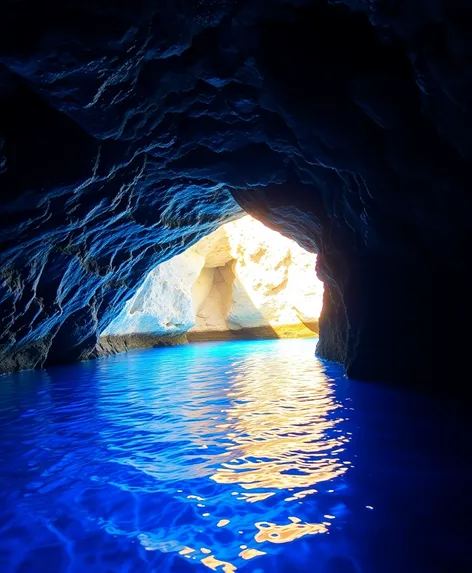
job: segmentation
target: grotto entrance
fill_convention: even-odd
[[[151,271],[136,295],[126,303],[124,310],[101,334],[100,344],[104,352],[115,352],[135,348],[192,341],[298,337],[318,336],[318,318],[321,311],[323,286],[315,274],[316,255],[306,251],[293,241],[266,227],[248,215],[224,225],[181,254],[159,265]]]

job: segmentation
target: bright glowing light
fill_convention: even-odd
[[[193,247],[195,252],[205,257],[204,268],[193,288],[193,303],[198,320],[190,332],[200,332],[214,328],[218,330],[229,330],[268,327],[280,337],[313,335],[322,306],[323,285],[316,276],[316,255],[306,251],[296,243],[249,216],[224,225],[213,234],[206,237]]]
[[[316,276],[316,255],[306,251],[295,242],[268,228],[248,215],[238,220],[224,225],[179,255],[159,265],[151,271],[139,290],[126,304],[121,314],[103,331],[102,336],[115,336],[144,334],[156,336],[179,335],[188,332],[191,340],[205,339],[204,333],[214,333],[209,338],[225,338],[224,333],[235,333],[259,328],[258,338],[312,336],[318,331],[318,320],[322,305],[323,286]]]

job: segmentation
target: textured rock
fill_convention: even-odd
[[[120,314],[103,332],[99,350],[103,352],[114,350],[118,351],[134,347],[156,345],[183,339],[178,337],[187,332],[190,340],[197,340],[247,337],[308,336],[317,331],[323,288],[315,273],[316,255],[309,253],[290,240],[250,217],[246,216],[234,222],[228,223],[202,239],[183,253],[157,266],[148,276],[133,298],[128,301]]]
[[[185,334],[177,335],[169,335],[167,334],[160,336],[153,334],[128,334],[124,335],[100,336],[95,352],[96,356],[100,356],[128,351],[136,349],[152,348],[158,346],[171,346],[183,344],[188,342],[187,338]]]
[[[192,306],[192,285],[196,282],[205,263],[205,258],[191,249],[159,265],[151,271],[135,296],[128,301],[119,316],[102,332],[102,336],[108,336],[142,334],[152,334],[156,336],[182,334],[193,326],[195,318]]]
[[[0,7],[0,276],[1,367],[3,371],[87,357],[95,346],[98,332],[110,323],[150,270],[239,213],[229,194],[250,213],[319,254],[317,270],[326,283],[325,309],[321,318],[320,354],[343,361],[350,376],[399,381],[408,372],[415,378],[442,383],[459,358],[468,356],[468,338],[456,333],[472,320],[470,307],[471,197],[469,186],[472,151],[472,46],[470,30],[472,6],[468,0],[399,0],[393,3],[385,0],[208,0],[171,2],[91,0],[5,0]]]
[[[308,252],[279,234],[271,231],[253,219],[249,218],[225,225],[232,258],[234,262],[231,269],[234,276],[233,293],[233,300],[228,312],[228,323],[233,329],[261,327],[268,324],[275,330],[286,326],[307,325],[317,325],[320,312],[323,288],[315,273],[316,256]]]

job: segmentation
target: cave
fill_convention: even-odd
[[[268,570],[305,572],[316,559],[321,573],[388,573],[400,570],[470,572],[472,568],[466,547],[470,443],[467,404],[472,242],[470,176],[472,160],[472,4],[467,0],[134,0],[5,0],[0,7],[0,410],[6,471],[5,540],[1,542],[11,572],[51,569],[51,573],[117,570],[179,572],[208,569],[230,573],[266,559]],[[234,302],[238,287],[235,256],[199,267],[185,296],[197,311],[180,316],[164,307],[162,324],[144,311],[146,286],[153,279],[162,290],[161,271],[226,225],[233,225],[247,215],[316,256],[316,275],[323,284],[323,303],[319,319],[313,308],[299,313],[297,334],[319,333],[316,345],[311,339],[282,340],[287,323],[241,323]],[[221,552],[208,549],[196,526],[180,527],[190,514],[213,520],[212,511],[202,511],[207,491],[223,500],[211,510],[219,517],[209,535]],[[179,535],[190,538],[189,545],[171,536],[168,521],[152,524],[146,510],[158,517],[163,508],[175,517]],[[196,493],[187,485],[172,489],[164,468],[178,485],[187,465],[195,470]],[[109,473],[98,461],[104,454],[127,470]],[[146,329],[119,331],[116,326],[148,320]],[[236,512],[243,506],[240,531],[223,511]],[[80,550],[82,540],[97,540],[97,554]],[[34,542],[24,557],[17,548],[29,545],[29,524],[35,524]],[[405,501],[414,508],[408,525],[400,509]],[[158,503],[151,495],[158,482],[167,484]],[[285,512],[285,503],[309,512],[303,517]],[[108,542],[121,554],[126,566],[113,561]],[[224,535],[234,555],[225,559]],[[139,485],[135,499],[130,494],[134,479]],[[408,550],[408,538],[415,538],[416,551]],[[208,456],[220,464],[210,472]],[[303,436],[310,431],[319,449]]]
[[[244,211],[318,254],[318,274],[325,284],[325,302],[320,324],[319,356],[342,363],[349,377],[437,388],[449,376],[461,375],[454,357],[467,355],[467,339],[458,333],[471,317],[468,304],[470,235],[468,177],[471,153],[469,96],[472,88],[468,63],[468,4],[455,0],[447,10],[420,5],[411,13],[403,2],[395,12],[384,1],[279,1],[272,11],[263,3],[200,2],[175,8],[164,3],[157,11],[144,0],[131,8],[122,2],[119,8],[104,0],[91,4],[23,1],[6,3],[2,10],[2,39],[0,48],[1,148],[1,372],[9,372],[85,359],[97,355],[97,339],[152,268]]]

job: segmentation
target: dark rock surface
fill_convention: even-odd
[[[344,362],[351,377],[403,381],[407,377],[441,381],[455,361],[467,358],[468,338],[460,329],[471,322],[470,293],[471,200],[469,177],[472,154],[472,6],[468,0],[195,0],[191,1],[7,0],[0,5],[0,159],[1,221],[0,292],[1,372],[87,357],[94,352],[97,337],[151,268],[240,212],[230,194],[250,213],[320,254],[319,271],[327,286],[318,353]]]
[[[135,349],[140,349],[167,346],[173,346],[187,343],[188,341],[186,334],[157,336],[138,333],[140,334],[134,334],[107,336],[101,336],[97,344],[93,353],[89,357],[100,357],[106,355],[129,351]]]

